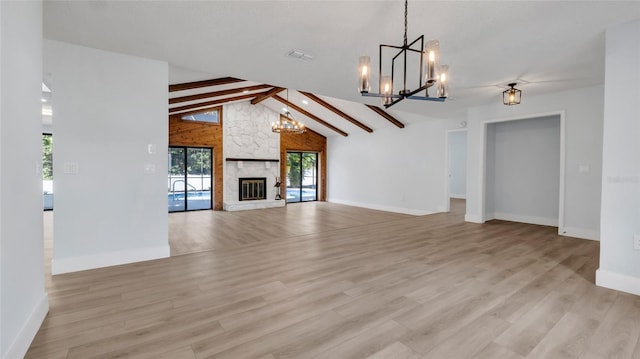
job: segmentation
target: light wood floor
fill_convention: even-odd
[[[557,236],[555,228],[497,221],[481,225],[462,222],[462,202],[454,202],[452,213],[418,217],[393,214],[326,203],[312,203],[240,213],[202,212],[170,215],[171,248],[174,254],[194,252],[166,259],[50,277],[47,283],[51,309],[26,358],[337,358],[640,358],[640,297],[594,286],[594,272],[598,265],[599,242]]]

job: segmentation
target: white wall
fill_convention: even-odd
[[[248,101],[223,105],[223,131],[224,135],[223,144],[223,158],[276,159],[280,159],[280,135],[271,131],[271,123],[279,120],[279,114],[262,105],[253,105]],[[239,177],[267,177],[267,199],[273,200],[277,191],[274,188],[276,177],[280,177],[279,162],[251,162],[245,161],[241,163],[234,161],[228,161],[225,166],[224,181],[224,204],[239,203]]]
[[[546,117],[488,124],[487,130],[487,150],[486,163],[491,172],[487,170],[486,187],[492,190],[487,190],[485,216],[486,221],[491,218],[554,226],[558,225],[560,170],[560,115]],[[489,192],[493,198],[489,199]]]
[[[44,48],[44,65],[46,73],[51,74],[52,100],[54,107],[55,154],[54,159],[55,197],[54,226],[54,253],[52,268],[53,274],[165,257],[169,256],[168,236],[167,187],[168,101],[168,65],[163,62],[124,55],[53,41],[46,40]],[[148,144],[154,144],[157,152],[148,154]],[[145,173],[145,168],[155,167],[154,173]],[[76,164],[78,173],[69,173]]]
[[[449,167],[449,196],[453,198],[466,199],[466,167],[467,145],[467,134],[466,130],[457,130],[448,132]]]
[[[640,152],[640,101],[640,90],[637,85],[640,81],[640,20],[607,29],[606,44],[605,98],[603,153],[600,266],[596,276],[596,283],[599,285],[640,295],[640,250],[633,250],[633,235],[640,235],[640,162],[637,157]]]
[[[482,164],[483,154],[484,126],[486,121],[544,116],[565,111],[565,179],[564,194],[565,200],[564,213],[564,224],[560,224],[559,233],[582,238],[599,239],[601,174],[602,168],[602,129],[604,105],[604,86],[595,86],[540,96],[527,96],[526,87],[523,88],[522,104],[515,106],[504,106],[498,95],[494,104],[472,108],[468,112],[467,214],[466,220],[476,222],[482,222],[483,169]],[[589,170],[580,171],[581,167]]]
[[[48,310],[47,296],[44,289],[42,195],[41,162],[41,109],[42,53],[42,2],[12,2],[0,1],[0,250],[0,357],[10,359],[21,358],[26,352]]]
[[[446,130],[456,126],[450,121],[425,118],[423,122],[410,123],[403,129],[392,127],[379,128],[370,134],[351,133],[348,137],[329,137],[328,142],[327,173],[328,201],[369,208],[419,215],[428,214],[445,210]]]

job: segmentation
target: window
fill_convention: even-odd
[[[216,110],[210,110],[203,112],[185,115],[181,117],[182,120],[189,121],[203,122],[219,124],[219,110],[215,109]]]

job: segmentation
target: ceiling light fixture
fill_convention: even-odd
[[[272,132],[277,133],[282,133],[301,134],[307,131],[304,125],[294,119],[287,107],[283,109],[284,114],[280,114],[279,121],[271,124],[272,128]],[[287,88],[286,98],[286,102],[289,103],[288,92]]]
[[[521,99],[522,91],[514,87],[518,84],[516,83],[509,83],[508,85],[510,88],[504,91],[503,94],[503,104],[509,106],[516,105],[521,103]]]
[[[407,26],[408,4],[405,0],[404,23],[404,41],[402,46],[379,44],[379,93],[370,93],[370,56],[361,56],[359,60],[359,91],[364,96],[382,97],[382,105],[388,108],[406,98],[413,99],[444,102],[448,95],[448,65],[439,66],[439,41],[431,40],[424,44],[424,34],[409,44],[407,38]],[[407,88],[407,64],[409,55],[417,55],[419,60],[417,89],[411,90]],[[383,75],[383,51],[384,47],[401,51],[394,52],[391,61],[390,75]],[[396,60],[402,61],[403,77],[402,88],[394,95],[394,78],[396,67]],[[429,95],[428,89],[437,84],[436,93],[433,97]],[[423,95],[418,95],[420,91],[425,91]]]

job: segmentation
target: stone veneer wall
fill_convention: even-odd
[[[279,114],[262,105],[252,105],[247,101],[225,105],[223,109],[224,117],[223,123],[225,168],[224,179],[224,205],[239,203],[238,183],[238,177],[267,177],[267,200],[274,200],[276,192],[274,187],[276,177],[280,176],[280,162],[246,162],[226,161],[226,158],[269,159],[280,159],[280,135],[271,131],[271,123],[279,120]]]

